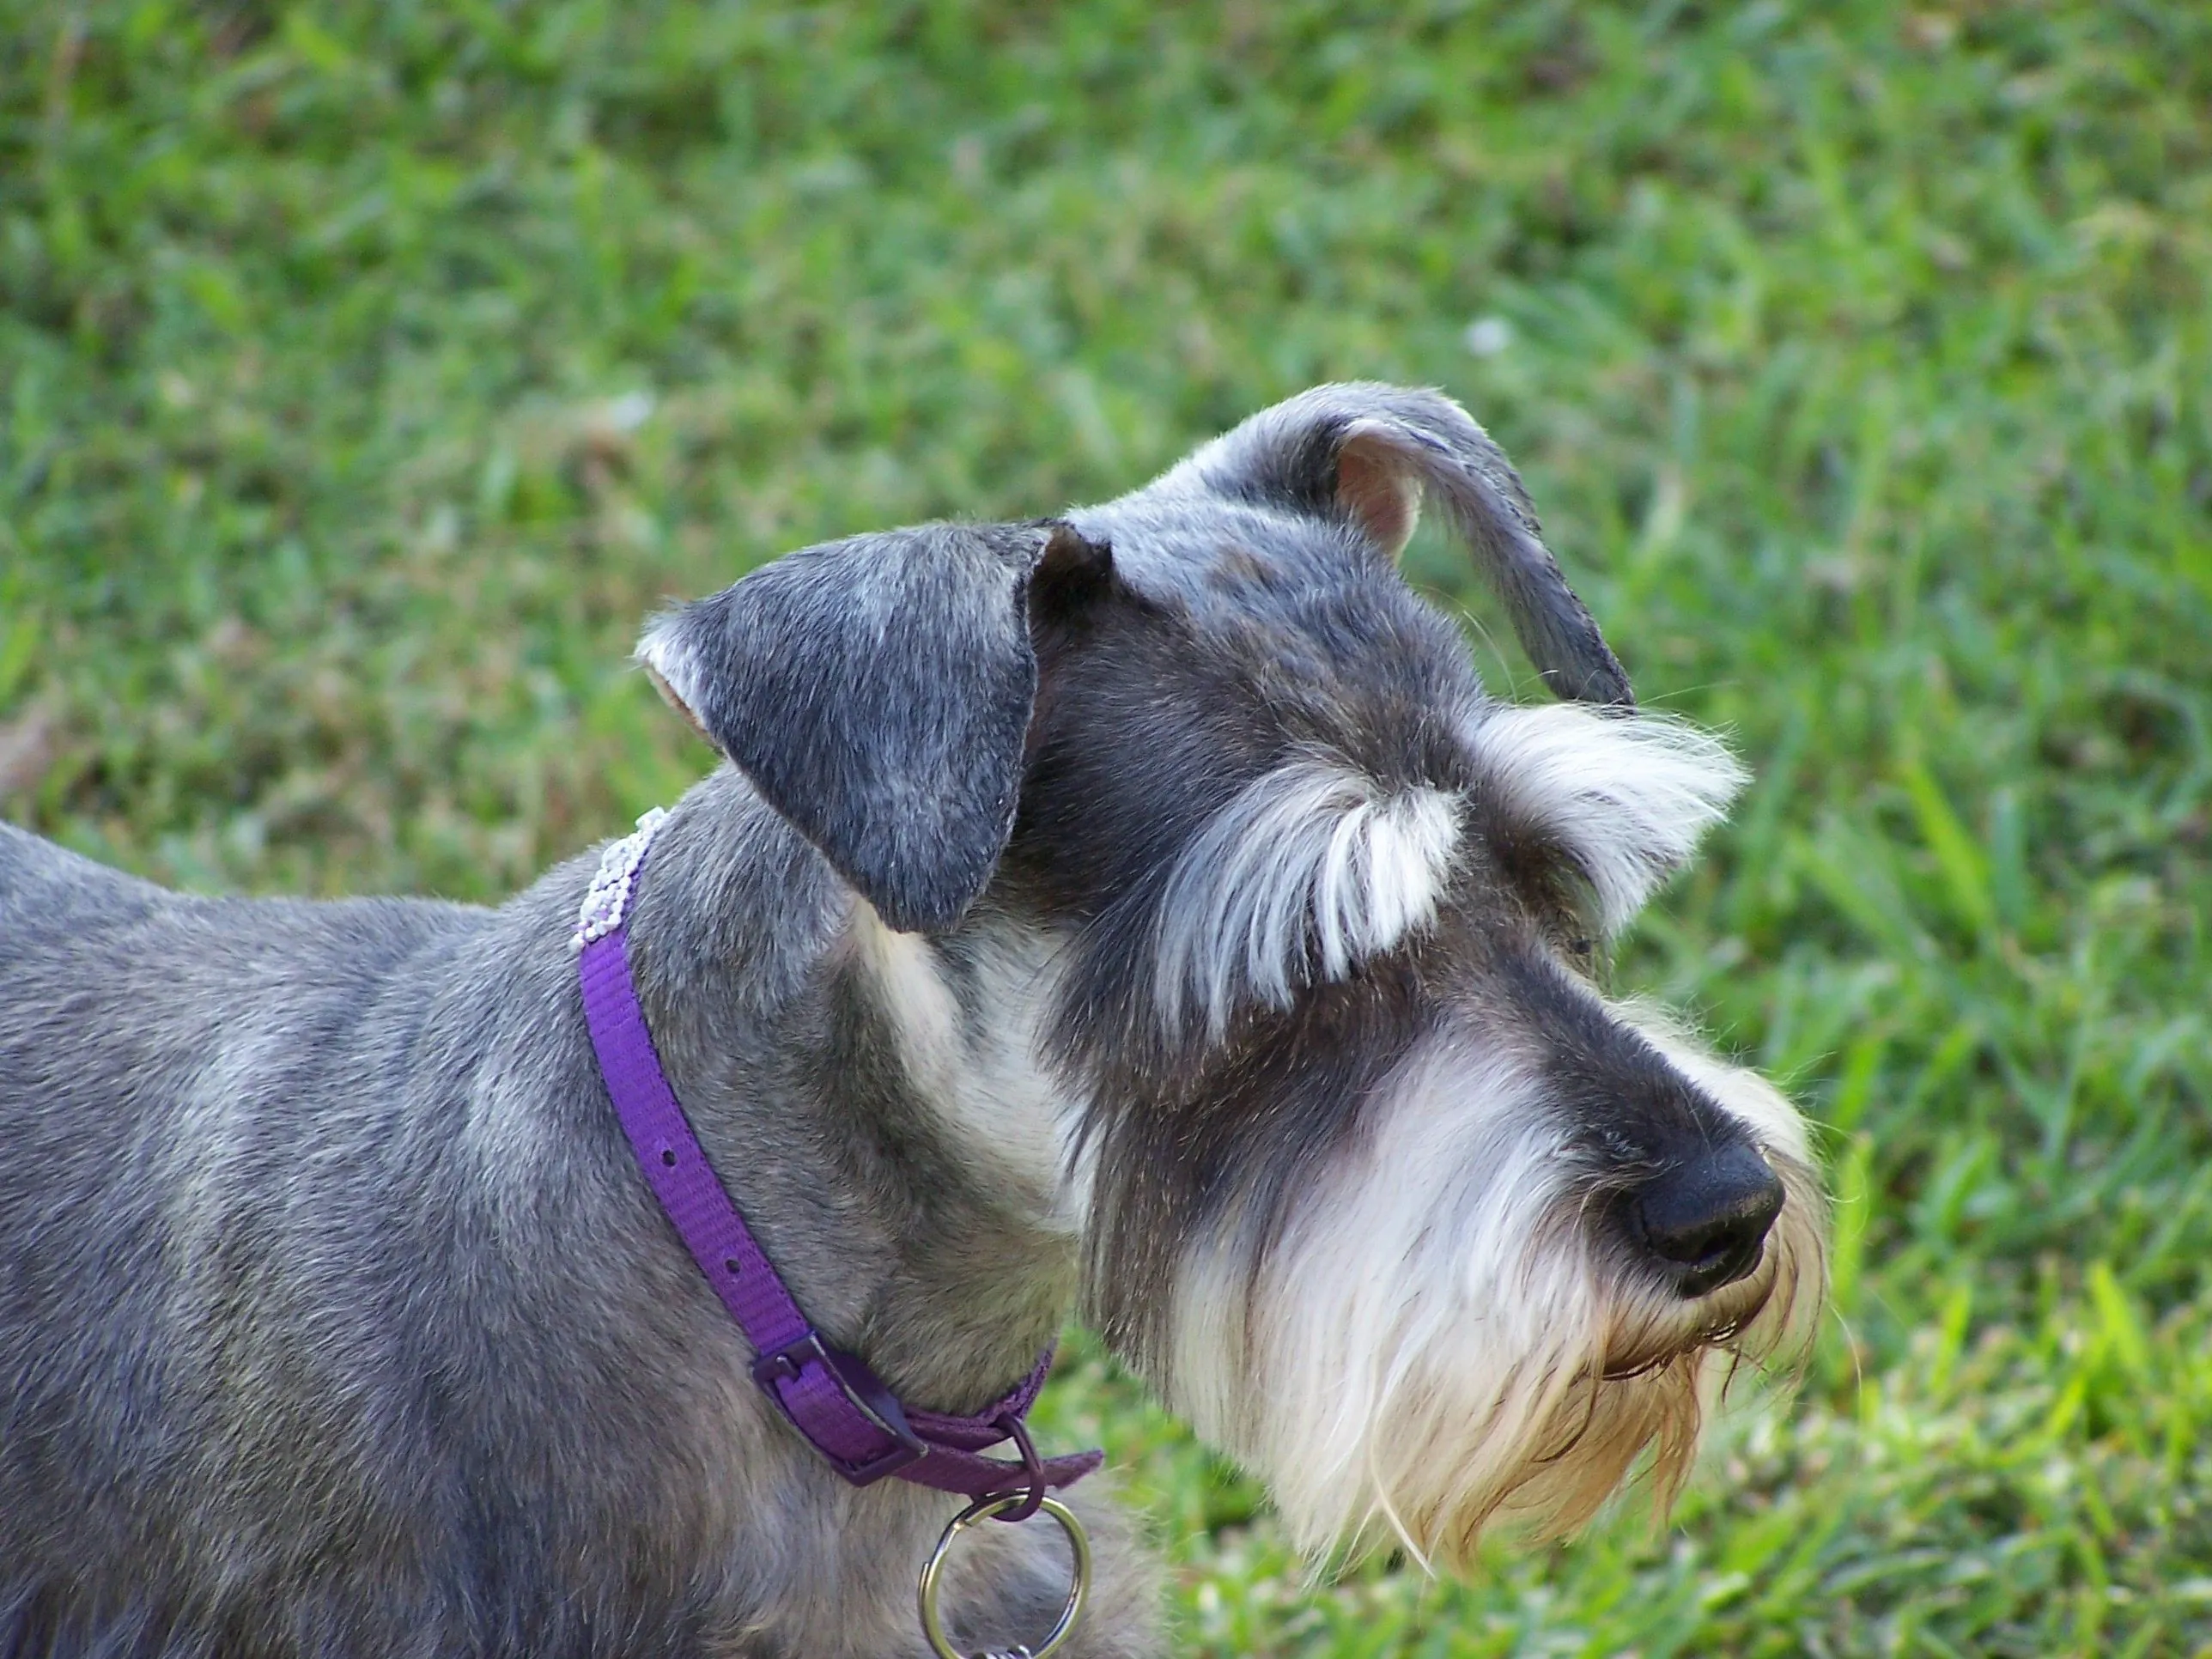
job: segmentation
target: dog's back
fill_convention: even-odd
[[[188,1540],[228,1534],[239,1553],[231,1565],[251,1577],[313,1540],[307,1517],[266,1514],[270,1495],[297,1482],[283,1463],[343,1481],[339,1427],[313,1406],[314,1357],[301,1339],[315,1322],[285,1288],[343,1270],[347,1226],[367,1245],[371,1206],[407,1179],[404,1103],[411,1091],[406,1035],[421,1024],[427,983],[409,975],[483,931],[489,913],[422,902],[211,900],[176,896],[0,823],[0,1645],[33,1654],[118,1638],[125,1651],[162,1651],[167,1585],[207,1575]],[[131,1563],[133,1583],[103,1582],[100,1564]],[[217,1516],[264,1511],[257,1528],[228,1529]]]
[[[15,948],[37,944],[58,933],[88,927],[101,927],[143,915],[171,896],[159,888],[89,860],[9,824],[0,822],[0,933]]]
[[[240,1073],[282,1073],[283,1051],[308,1064],[336,1026],[358,1024],[392,993],[395,969],[422,952],[447,950],[484,925],[489,912],[418,900],[295,901],[197,898],[172,893],[0,823],[0,1131],[7,1134],[9,1179],[36,1181],[20,1154],[44,1128],[61,1124],[76,1146],[103,1145],[123,1133],[161,1133],[161,1123],[141,1117],[139,1104],[183,1111],[198,1078],[234,1090]]]

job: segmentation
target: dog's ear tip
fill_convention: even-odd
[[[647,617],[632,650],[631,661],[663,683],[676,671],[675,659],[681,648],[679,637],[687,606],[678,604],[666,606]]]
[[[954,932],[973,902],[974,895],[954,902],[943,896],[912,896],[898,900],[886,894],[866,901],[883,926],[894,933],[926,936],[940,936]]]
[[[1538,679],[1554,698],[1586,706],[1602,714],[1632,715],[1638,711],[1637,698],[1627,671],[1592,622],[1584,621],[1580,628],[1565,628],[1572,641],[1558,651],[1559,659],[1538,667]]]
[[[860,826],[799,825],[880,924],[894,933],[938,937],[955,931],[994,878],[1012,815],[1010,798],[998,811],[957,815],[928,840],[926,853]]]
[[[1045,532],[1028,577],[1028,590],[1034,615],[1065,611],[1097,594],[1111,580],[1115,569],[1111,543],[1089,538],[1066,520],[1048,520],[1040,526]]]
[[[679,715],[697,736],[720,752],[722,749],[689,702],[677,691],[665,674],[652,661],[641,659],[640,666],[663,701]]]
[[[1637,700],[1625,672],[1616,662],[1608,671],[1594,672],[1585,676],[1578,685],[1571,689],[1554,688],[1561,697],[1594,706],[1607,714],[1629,715],[1637,713]]]
[[[1038,526],[1044,533],[1036,555],[1036,568],[1081,566],[1103,571],[1113,565],[1113,550],[1109,541],[1090,538],[1072,522],[1063,517],[1043,520]]]
[[[659,696],[696,733],[720,752],[726,752],[709,730],[701,701],[704,691],[697,684],[690,650],[682,637],[686,606],[677,605],[667,608],[648,620],[632,653],[632,661],[644,673]]]

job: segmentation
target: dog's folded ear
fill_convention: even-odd
[[[1556,695],[1579,701],[1630,707],[1634,699],[1627,675],[1541,538],[1536,516],[1516,471],[1502,451],[1457,403],[1440,392],[1374,383],[1321,386],[1261,412],[1192,456],[1183,468],[1218,495],[1291,507],[1350,523],[1385,556],[1395,559],[1414,529],[1425,490],[1450,510],[1486,577],[1497,591],[1530,659]]]
[[[667,612],[649,625],[636,653],[665,696],[896,930],[949,930],[988,883],[1012,830],[1038,672],[1027,615],[1030,583],[1094,580],[1110,569],[1110,554],[1059,522],[998,526],[930,525],[806,548],[783,556],[717,594]]]

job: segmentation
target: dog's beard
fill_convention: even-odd
[[[1743,1361],[1765,1362],[1802,1342],[1825,1279],[1820,1201],[1793,1111],[1761,1079],[1705,1060],[1717,1096],[1750,1130],[1786,1187],[1787,1200],[1752,1274],[1701,1299],[1685,1300],[1638,1265],[1598,1217],[1607,1194],[1537,1104],[1536,1091],[1509,1065],[1470,1066],[1434,1051],[1413,1064],[1381,1102],[1375,1129],[1257,1250],[1224,1233],[1195,1258],[1179,1291],[1167,1395],[1202,1434],[1263,1476],[1296,1543],[1316,1556],[1397,1545],[1431,1568],[1462,1565],[1492,1522],[1549,1537],[1587,1522],[1649,1448],[1650,1485],[1663,1507],[1686,1476],[1710,1400]]]

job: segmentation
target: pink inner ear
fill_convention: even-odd
[[[1338,454],[1338,502],[1358,521],[1387,556],[1395,560],[1410,538],[1419,521],[1422,486],[1402,459],[1385,441],[1368,435],[1353,435],[1344,443]]]
[[[665,678],[651,663],[645,663],[644,671],[661,696],[685,721],[697,735],[719,751],[720,748],[690,708],[674,690]]]

